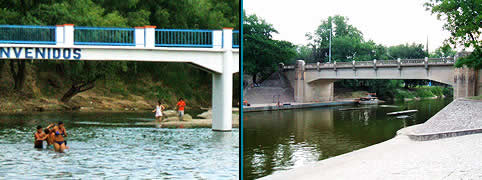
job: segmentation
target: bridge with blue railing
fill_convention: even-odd
[[[14,25],[0,25],[0,59],[76,60],[117,61],[178,62],[191,63],[213,74],[213,130],[219,130],[224,131],[232,129],[232,74],[239,71],[239,56],[240,38],[239,31],[228,28],[217,30],[171,29],[158,29],[154,26],[146,26],[130,28],[106,27],[82,27],[69,24],[52,26]]]

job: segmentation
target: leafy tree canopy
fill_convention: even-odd
[[[265,75],[269,74],[275,70],[278,63],[288,63],[296,54],[296,48],[291,42],[276,40],[272,39],[272,35],[277,32],[271,24],[267,23],[264,19],[260,18],[253,14],[254,15],[244,16],[243,29],[244,33],[243,46],[243,65],[245,73],[253,75],[253,82],[257,82],[256,77],[258,74]]]
[[[456,66],[459,67],[466,65],[470,67],[478,69],[482,67],[482,41],[481,37],[482,29],[482,0],[429,0],[425,5],[426,8],[434,14],[436,14],[438,19],[443,19],[445,22],[444,29],[450,31],[451,37],[446,42],[456,47],[461,45],[465,48],[472,48],[473,52],[469,56],[461,58],[457,61]]]

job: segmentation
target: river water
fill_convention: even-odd
[[[390,103],[382,105],[347,106],[301,109],[277,111],[254,112],[244,113],[243,165],[244,179],[254,179],[284,170],[295,168],[307,163],[318,161],[359,149],[391,139],[396,135],[396,131],[407,126],[423,123],[452,101],[449,97],[445,99],[427,100],[399,103]],[[417,108],[418,112],[408,117],[389,117],[386,113]],[[342,110],[347,108],[367,108],[358,110]]]
[[[141,124],[147,121],[153,120],[153,113],[36,113],[32,114],[0,114],[0,177],[7,179],[49,179],[53,178],[82,179],[104,178],[111,179],[127,178],[200,179],[237,179],[239,175],[239,129],[235,129],[231,132],[215,132],[208,128],[184,129],[166,129]],[[63,121],[69,135],[67,139],[69,148],[66,153],[57,153],[50,149],[34,150],[33,145],[33,134],[37,125],[47,126],[51,122]]]

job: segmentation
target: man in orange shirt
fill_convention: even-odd
[[[182,121],[183,121],[184,109],[184,108],[186,105],[186,104],[183,100],[183,98],[180,98],[176,106],[178,109],[179,120]]]

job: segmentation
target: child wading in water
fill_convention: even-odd
[[[160,123],[162,122],[162,118],[163,116],[162,112],[165,108],[164,107],[161,103],[161,101],[158,101],[158,105],[157,103],[156,108],[151,112],[155,112],[155,116],[156,120]],[[163,125],[159,126],[162,127],[162,126]]]
[[[41,126],[37,126],[37,130],[34,134],[35,141],[34,142],[34,148],[43,148],[43,141],[48,139],[49,135],[49,133],[44,133]],[[50,124],[45,130],[47,131],[49,129],[53,126],[54,126],[54,124]]]

